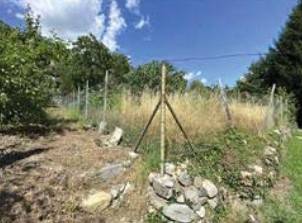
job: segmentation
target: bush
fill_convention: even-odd
[[[0,120],[2,124],[11,123],[37,122],[46,116],[43,109],[50,101],[54,80],[51,75],[51,46],[50,41],[41,37],[38,31],[38,27],[29,16],[30,23],[24,32],[4,26],[5,25],[0,26],[0,106]],[[7,32],[1,32],[4,28]]]

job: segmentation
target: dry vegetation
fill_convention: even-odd
[[[176,112],[179,119],[183,125],[189,136],[193,138],[206,136],[210,134],[225,130],[228,123],[218,95],[214,93],[206,97],[196,94],[191,93],[183,95],[179,94],[170,95],[169,98],[170,103]],[[142,129],[149,118],[155,106],[159,99],[158,95],[156,95],[149,93],[144,93],[140,99],[130,96],[122,96],[119,108],[110,113],[110,119],[113,120],[126,129]],[[233,125],[239,129],[245,130],[256,133],[262,129],[265,117],[267,106],[260,105],[255,103],[244,103],[234,99],[230,101],[230,108],[233,120]],[[175,123],[169,112],[167,110],[167,125],[168,137],[173,140],[177,141],[182,139]],[[159,123],[159,116],[158,114],[150,128],[149,133],[152,137],[158,135]]]

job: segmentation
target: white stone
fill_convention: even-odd
[[[176,201],[179,203],[184,203],[185,202],[185,198],[183,194],[181,194],[177,196]]]
[[[199,189],[203,187],[202,186],[203,178],[199,176],[197,176],[194,178],[194,182],[193,185],[197,188]]]
[[[175,203],[164,207],[163,210],[163,214],[168,218],[175,221],[183,223],[189,223],[197,219],[198,218],[197,216],[192,209],[190,209],[187,205],[183,204],[175,204]]]
[[[264,155],[267,156],[272,156],[276,154],[277,152],[278,151],[274,148],[270,146],[266,146],[264,149]]]
[[[165,173],[171,176],[173,176],[175,174],[176,170],[176,166],[172,163],[165,163]]]
[[[110,138],[106,144],[109,146],[115,146],[119,144],[122,138],[123,134],[123,130],[121,128],[115,127],[115,130],[114,131],[110,137]]]
[[[125,171],[124,165],[121,163],[117,163],[119,164],[108,164],[95,174],[99,176],[100,176],[101,179],[105,181],[109,180],[110,179],[119,175]]]
[[[204,189],[205,189],[209,197],[211,198],[215,197],[218,193],[218,189],[217,188],[212,182],[208,180],[204,180],[202,184]]]
[[[148,196],[150,203],[152,206],[153,207],[157,210],[159,210],[165,206],[166,206],[168,201],[163,198],[158,196],[154,191],[152,187],[149,187],[148,190]]]
[[[214,209],[217,207],[219,201],[218,197],[215,197],[211,199],[208,199],[208,202],[211,208]]]
[[[166,175],[164,176],[153,178],[152,183],[153,188],[156,194],[166,199],[170,199],[171,198],[173,194],[173,190],[174,182],[172,178]]]
[[[192,180],[190,176],[187,172],[188,171],[184,171],[180,172],[180,173],[178,177],[178,181],[179,181],[181,185],[186,186],[190,186],[192,184]]]
[[[252,177],[252,173],[247,171],[242,171],[240,172],[241,178],[242,179],[251,178]]]
[[[199,203],[199,191],[196,187],[192,186],[191,186],[184,188],[184,195],[186,200],[193,204],[195,204]]]
[[[123,163],[122,163],[125,168],[127,168],[131,167],[132,162],[130,161],[132,160],[125,160],[127,161],[123,161]]]
[[[130,158],[130,159],[134,160],[138,158],[139,156],[139,154],[132,151],[131,150],[128,154]]]
[[[120,193],[118,189],[114,188],[113,187],[110,191],[110,195],[111,194],[113,199],[116,199],[118,197],[119,193]]]
[[[148,177],[149,183],[153,184],[152,183],[154,178],[160,177],[160,174],[153,172],[151,172]]]
[[[262,175],[263,173],[263,168],[261,166],[257,165],[253,165],[249,167],[254,171],[254,173],[257,175]]]
[[[88,198],[83,200],[82,203],[83,208],[89,211],[95,212],[96,211],[102,211],[111,205],[112,195],[103,191],[99,191],[99,192],[89,195]]]
[[[204,207],[202,205],[198,211],[196,211],[196,212],[200,218],[204,218],[206,213],[206,211]]]
[[[106,121],[101,121],[99,125],[99,129],[98,130],[100,134],[102,134],[106,131],[107,123]]]

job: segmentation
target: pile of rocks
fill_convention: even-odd
[[[262,203],[262,199],[259,193],[256,193],[260,191],[256,189],[259,189],[272,186],[272,184],[277,178],[277,167],[279,164],[279,156],[277,150],[273,147],[267,145],[264,149],[262,162],[260,161],[255,164],[247,166],[247,169],[240,172],[240,182],[241,188],[240,193],[240,197],[244,199],[252,199],[252,204],[258,205]]]
[[[170,220],[178,222],[198,222],[206,217],[206,207],[208,206],[212,209],[216,208],[219,202],[218,189],[212,182],[199,176],[193,178],[187,173],[186,165],[182,164],[177,166],[171,163],[165,163],[165,174],[163,175],[156,173],[150,173],[149,178],[150,185],[148,189],[148,194],[151,207],[150,211],[160,211],[164,217]]]

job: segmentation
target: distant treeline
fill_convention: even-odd
[[[261,95],[267,91],[274,83],[279,89],[281,88],[285,90],[288,94],[292,94],[295,98],[297,110],[297,120],[300,125],[302,125],[302,1],[299,0],[298,5],[293,10],[288,20],[279,37],[275,42],[273,47],[269,48],[268,54],[255,63],[250,66],[248,73],[242,81],[239,81],[236,88],[240,91],[245,91],[255,95]]]
[[[50,103],[52,97],[59,94],[64,95],[75,91],[79,88],[83,89],[88,81],[90,89],[98,90],[103,87],[104,79],[106,71],[109,70],[109,88],[115,89],[124,88],[130,89],[134,94],[141,92],[146,88],[157,91],[160,83],[160,72],[162,63],[166,63],[168,72],[167,81],[167,85],[168,91],[184,91],[188,82],[184,79],[185,72],[177,69],[172,65],[166,62],[160,61],[153,61],[135,68],[131,64],[128,57],[120,53],[114,52],[110,52],[106,46],[91,34],[86,36],[82,36],[72,43],[63,41],[54,34],[53,37],[45,37],[41,35],[41,30],[39,18],[34,18],[29,11],[25,17],[25,24],[22,29],[11,27],[0,20],[0,123],[37,121],[42,118],[44,113],[43,109]]]
[[[168,71],[167,82],[167,91],[172,92],[176,91],[181,92],[188,90],[187,81],[184,77],[185,72],[164,61],[155,61],[135,67],[131,65],[128,57],[118,52],[112,52],[92,34],[79,37],[75,42],[66,42],[58,38],[55,34],[51,37],[45,37],[41,35],[41,29],[39,18],[34,18],[29,11],[25,17],[24,27],[20,28],[12,27],[0,21],[0,124],[14,122],[33,122],[41,120],[44,116],[44,108],[49,105],[54,95],[66,95],[84,88],[88,80],[90,89],[97,90],[103,89],[105,73],[109,70],[109,89],[116,90],[127,88],[134,94],[139,95],[145,89],[153,90],[154,92],[159,90],[160,82],[161,65],[165,63]],[[298,122],[302,125],[302,0],[300,0],[290,16],[287,23],[274,46],[269,49],[269,53],[251,66],[248,73],[234,88],[228,90],[228,94],[233,93],[251,96],[262,97],[275,84],[286,93],[294,96],[298,110]],[[190,85],[189,90],[193,90],[203,94],[215,90],[218,86],[208,87],[204,86],[201,81],[195,80]]]

